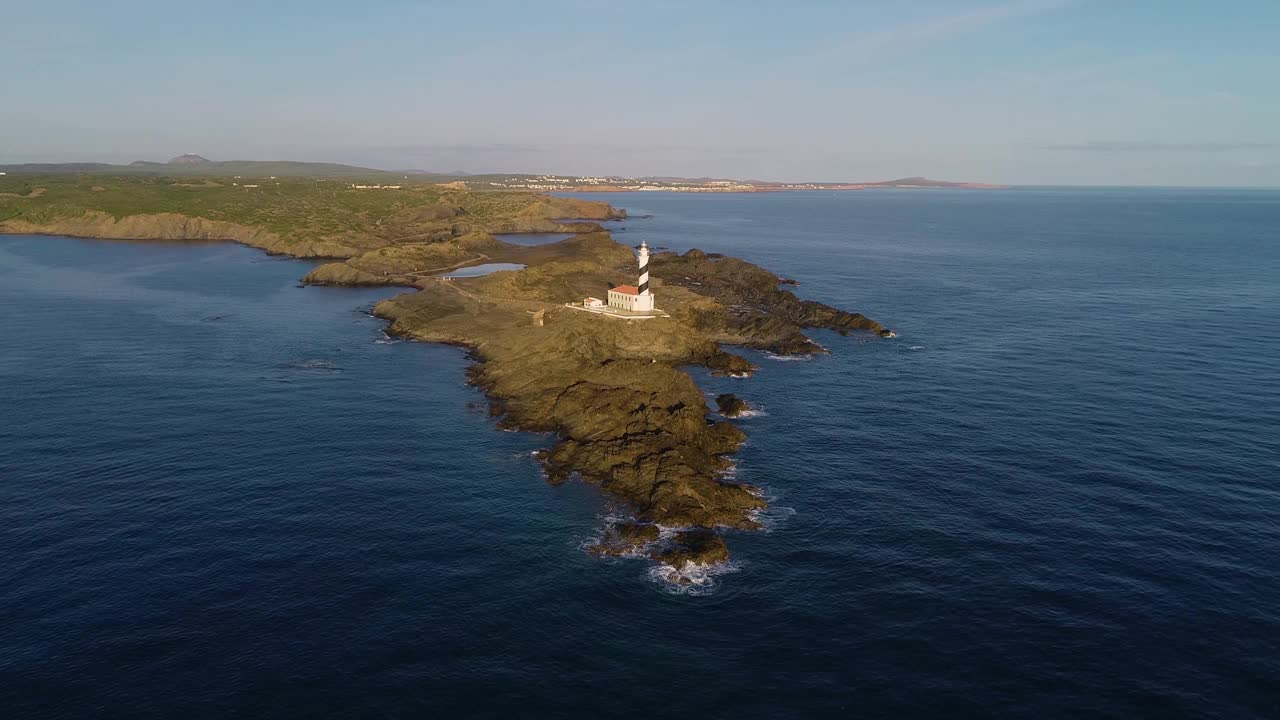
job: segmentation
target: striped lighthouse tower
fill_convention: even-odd
[[[638,252],[639,264],[639,283],[638,288],[640,296],[646,296],[650,295],[649,288],[649,274],[648,269],[649,251],[646,244],[643,240]]]
[[[631,296],[629,309],[634,312],[650,313],[655,310],[655,300],[649,289],[649,272],[648,268],[649,258],[649,250],[646,243],[642,242],[638,251],[639,275],[638,287],[628,289],[635,294]]]

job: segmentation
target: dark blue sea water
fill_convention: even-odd
[[[768,532],[732,534],[733,566],[691,594],[660,583],[642,560],[599,561],[581,550],[611,511],[590,486],[546,486],[529,454],[551,438],[496,430],[479,393],[463,384],[466,356],[453,348],[388,341],[364,310],[390,292],[295,287],[309,266],[233,245],[140,244],[0,235],[0,709],[13,718],[436,717],[1278,717],[1280,706],[1280,193],[1259,191],[1026,189],[1003,192],[892,191],[834,194],[609,196],[643,218],[612,224],[622,241],[738,254],[800,281],[799,294],[872,315],[901,333],[895,340],[816,335],[833,354],[795,363],[755,356],[763,369],[751,380],[699,378],[708,392],[733,390],[764,412],[741,422],[750,439],[738,457],[738,478],[767,487],[773,501]]]

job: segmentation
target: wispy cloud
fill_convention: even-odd
[[[1051,144],[1043,147],[1048,150],[1110,153],[1157,152],[1204,152],[1209,153],[1248,150],[1261,150],[1280,149],[1280,143],[1272,142],[1218,142],[1210,141],[1188,142],[1126,141],[1088,141],[1080,143]]]
[[[978,32],[1001,23],[1054,11],[1071,4],[1075,0],[1014,0],[1010,2],[989,5],[965,12],[936,16],[884,29],[851,33],[800,58],[804,60],[830,62],[866,60],[915,52],[952,37]]]

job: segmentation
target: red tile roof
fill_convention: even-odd
[[[639,295],[639,290],[637,287],[628,285],[621,285],[613,288],[611,291],[623,294],[632,295]]]

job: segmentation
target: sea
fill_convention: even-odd
[[[895,339],[813,332],[828,353],[799,359],[747,353],[761,368],[753,378],[716,378],[691,370],[706,393],[734,392],[752,405],[735,477],[764,488],[771,502],[763,532],[729,532],[733,561],[684,585],[669,583],[646,559],[597,559],[583,548],[624,512],[586,483],[546,484],[532,455],[553,436],[499,430],[480,392],[466,384],[462,349],[390,339],[368,309],[397,290],[299,287],[311,265],[232,244],[104,241],[0,235],[0,715],[6,718],[641,718],[1280,718],[1280,190],[1018,188],[1005,191],[919,190],[702,195],[643,193],[605,196],[632,216],[609,225],[621,242],[734,254],[795,280],[798,295],[866,314],[898,332]]]

